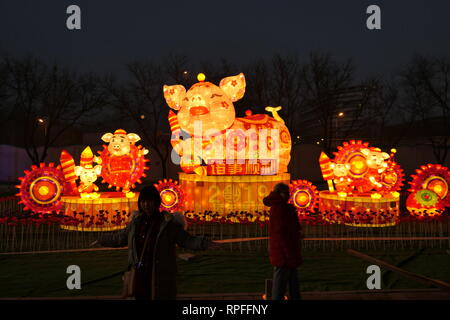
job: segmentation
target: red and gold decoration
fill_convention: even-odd
[[[355,215],[355,221],[360,220],[357,214],[376,214],[383,211],[396,212],[392,215],[393,219],[381,225],[390,225],[395,222],[398,212],[399,192],[404,182],[404,174],[402,169],[396,162],[394,158],[396,150],[392,149],[390,154],[383,152],[378,148],[370,147],[368,143],[357,140],[351,140],[338,147],[338,151],[333,153],[335,159],[330,159],[323,151],[319,158],[319,163],[323,177],[327,181],[329,190],[320,192],[319,208],[321,212],[338,212],[343,215],[350,214]],[[359,225],[363,224],[354,222]]]
[[[133,193],[133,197],[125,197],[122,192],[102,192],[96,198],[88,197],[82,198],[78,196],[64,196],[60,199],[63,205],[63,211],[66,216],[76,219],[78,223],[62,224],[61,228],[68,230],[81,231],[111,231],[125,228],[132,212],[138,210],[137,202],[138,198],[138,193]]]
[[[68,151],[62,150],[60,157],[60,164],[62,168],[64,175],[65,182],[64,193],[67,195],[78,195],[78,190],[76,182],[77,176],[75,173],[75,162],[73,158]]]
[[[141,183],[141,178],[147,175],[143,172],[149,169],[146,164],[149,160],[144,157],[149,151],[141,146],[134,145],[141,139],[138,135],[133,133],[127,133],[124,129],[119,129],[112,133],[107,133],[102,136],[102,140],[109,145],[103,145],[103,150],[98,152],[100,156],[102,168],[101,175],[103,179],[102,182],[107,183],[109,188],[115,187],[116,191],[122,190],[125,194],[129,193],[135,186],[136,183]],[[131,194],[126,196],[134,196]]]
[[[17,195],[22,199],[18,202],[23,204],[25,210],[30,210],[37,213],[48,213],[60,211],[62,208],[60,199],[64,191],[65,180],[63,172],[59,166],[55,167],[53,163],[46,164],[42,163],[38,166],[33,165],[30,170],[32,171],[24,170],[25,176],[18,179],[22,182],[17,186],[20,191]]]
[[[262,160],[264,159],[253,160],[245,159],[245,163],[240,163],[236,160],[233,159],[232,161],[214,160],[210,160],[207,166],[207,175],[272,175],[276,174],[276,160]]]
[[[316,187],[310,182],[306,180],[294,180],[289,184],[291,197],[290,196],[289,202],[293,204],[297,209],[297,210],[300,215],[304,215],[313,212],[317,208],[319,200],[319,193]]]
[[[114,132],[103,135],[102,140],[108,143],[99,153],[101,157],[95,157],[89,146],[84,149],[80,156],[80,165],[76,167],[74,159],[66,149],[61,152],[60,159],[61,166],[55,167],[52,162],[48,165],[32,166],[31,171],[25,171],[25,176],[20,178],[21,184],[17,186],[20,190],[19,196],[26,209],[38,213],[63,212],[64,216],[70,218],[67,223],[62,223],[61,227],[68,230],[89,231],[105,231],[121,229],[125,227],[132,211],[137,210],[137,202],[138,194],[131,192],[136,183],[140,183],[142,177],[146,176],[144,172],[147,168],[145,155],[149,152],[144,147],[134,145],[140,139],[138,135],[119,129]],[[122,190],[122,192],[100,192],[99,186],[95,183],[100,175],[110,188],[115,187],[117,191]],[[81,179],[77,186],[77,178]]]
[[[180,185],[184,193],[183,209],[189,211],[197,212],[212,211],[224,216],[231,212],[238,211],[254,212],[269,209],[262,203],[263,198],[267,196],[277,183],[290,184],[290,176],[288,173],[275,175],[245,175],[227,176],[223,175],[215,176],[202,176],[194,174],[179,173],[179,179]]]
[[[159,183],[154,185],[160,193],[161,199],[161,205],[160,210],[163,210],[171,212],[175,212],[181,208],[184,201],[184,194],[183,190],[177,181],[173,181],[172,179],[165,179],[157,182]]]
[[[409,192],[411,192],[407,199],[406,205],[408,210],[412,215],[425,217],[428,216],[437,216],[442,214],[446,207],[450,207],[450,195],[449,191],[450,181],[450,172],[447,167],[442,166],[438,164],[429,164],[421,167],[415,171],[417,173],[411,176],[410,187]]]

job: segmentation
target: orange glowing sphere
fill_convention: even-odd
[[[198,81],[201,82],[205,81],[206,77],[205,74],[201,73],[200,72],[197,76]]]
[[[168,203],[172,202],[173,198],[174,197],[170,194],[166,194],[164,197],[164,201],[167,203]]]
[[[43,196],[47,195],[49,192],[49,188],[46,186],[41,186],[38,190],[39,194]]]
[[[447,183],[444,179],[440,177],[434,176],[429,179],[429,180],[425,182],[426,186],[426,189],[433,191],[442,199],[442,198],[446,197],[446,196],[448,192],[448,187]]]
[[[306,191],[300,190],[302,191],[298,191],[295,196],[295,204],[300,207],[304,207],[310,204],[311,197]]]

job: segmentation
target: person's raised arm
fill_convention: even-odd
[[[131,226],[132,223],[136,216],[136,213],[133,213],[132,217],[126,228],[123,229],[117,232],[111,232],[103,234],[100,235],[98,239],[91,244],[91,246],[98,244],[104,247],[123,247],[127,246],[128,242],[128,233],[130,232]]]

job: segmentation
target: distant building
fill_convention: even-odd
[[[340,90],[327,96],[306,108],[300,111],[299,127],[299,131],[297,135],[293,137],[294,144],[298,138],[301,142],[314,143],[324,138],[330,138],[339,142],[351,135],[354,131],[358,131],[362,123],[361,119],[367,118],[368,113],[364,107],[367,97],[365,86],[355,86]]]

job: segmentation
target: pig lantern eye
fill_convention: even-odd
[[[222,95],[218,94],[212,94],[210,98],[218,97],[222,97]]]

